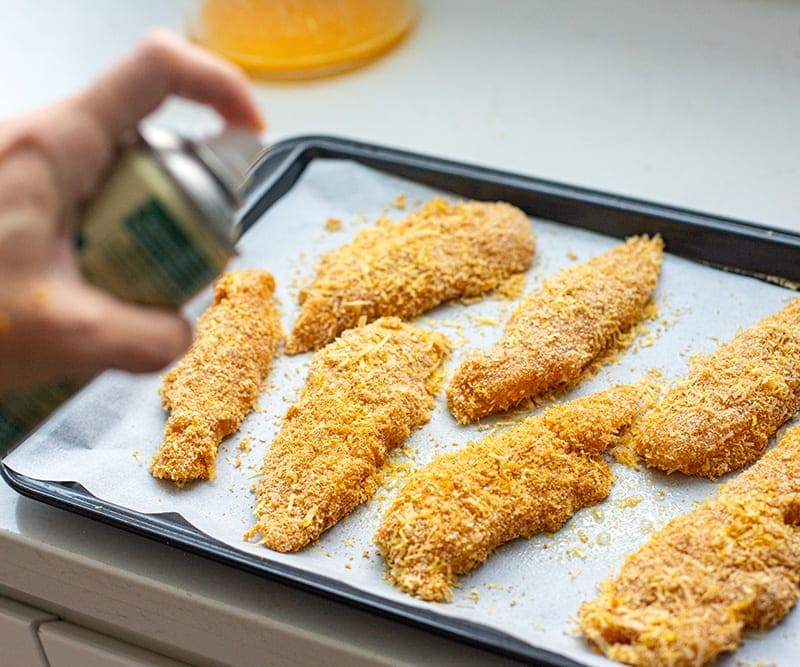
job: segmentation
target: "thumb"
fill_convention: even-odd
[[[111,368],[135,372],[150,372],[159,370],[181,355],[188,348],[192,338],[191,327],[181,316],[172,311],[124,302],[92,286],[78,283],[70,286],[73,293],[62,303],[69,304],[63,311],[54,313],[56,328],[61,333],[59,347],[68,370],[88,374]]]

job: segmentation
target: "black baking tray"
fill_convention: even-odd
[[[642,233],[661,234],[670,253],[718,268],[777,282],[790,287],[800,282],[800,235],[762,225],[678,208],[387,147],[328,136],[304,136],[278,142],[253,171],[253,187],[240,223],[244,233],[277,201],[288,193],[311,161],[323,159],[348,159],[383,172],[473,199],[506,201],[515,205],[533,217],[546,219],[620,238]],[[206,536],[175,514],[143,514],[99,500],[78,484],[41,481],[19,474],[0,462],[0,473],[9,485],[20,494],[274,580],[291,585],[531,664],[573,667],[580,663],[528,644],[491,628],[412,607],[352,587],[340,581],[253,556]]]

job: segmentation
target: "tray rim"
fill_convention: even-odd
[[[538,217],[620,238],[635,234],[658,232],[665,236],[668,252],[718,268],[778,283],[795,290],[800,289],[800,261],[783,261],[777,267],[763,264],[775,259],[774,250],[791,248],[800,252],[800,232],[778,228],[759,222],[749,221],[523,174],[367,142],[329,135],[305,135],[286,139],[274,145],[261,166],[268,172],[240,221],[244,230],[255,223],[264,211],[288,191],[287,179],[296,180],[311,160],[318,158],[350,159],[379,170],[476,199],[502,199],[494,195],[499,190],[526,190],[536,195],[533,200],[526,202],[510,197],[503,199],[521,208],[532,217]],[[709,247],[705,241],[712,234],[719,240],[740,242],[738,246]],[[482,192],[460,193],[454,181],[469,187],[483,180]],[[553,202],[570,207],[560,215],[553,210]],[[289,170],[275,169],[275,162],[289,163]],[[255,168],[254,179],[258,181],[262,169]],[[592,210],[603,214],[591,216]]]
[[[670,245],[670,233],[691,231],[705,237],[738,241],[741,245],[723,247],[739,259],[756,247],[759,261],[780,249],[789,255],[800,250],[800,234],[764,225],[585,188],[385,146],[326,135],[304,135],[277,142],[252,174],[256,186],[251,192],[239,224],[244,232],[293,186],[307,166],[315,159],[349,159],[373,168],[478,199],[495,198],[516,203],[513,197],[491,197],[459,192],[475,185],[485,196],[504,190],[528,193],[522,208],[531,216],[545,218],[620,238],[631,234],[657,231],[664,235],[670,252],[719,268],[764,279],[773,275],[767,266],[760,271],[750,263],[707,261],[696,251],[703,248],[702,238],[694,242],[687,234],[678,237],[678,253]],[[0,477],[21,495],[278,582],[318,594],[329,599],[529,664],[556,667],[580,667],[583,663],[523,641],[482,624],[441,615],[358,589],[341,581],[253,555],[212,539],[175,514],[144,514],[98,499],[75,482],[48,482],[17,473],[0,460]],[[545,214],[560,200],[568,209],[560,218]],[[777,278],[800,282],[800,261],[796,273],[786,276],[776,273]],[[605,228],[598,227],[612,212],[621,219]],[[660,220],[662,229],[640,229],[644,223]]]

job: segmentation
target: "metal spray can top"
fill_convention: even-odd
[[[208,220],[210,230],[217,234],[221,240],[235,241],[235,233],[232,227],[235,214],[244,202],[244,194],[249,183],[251,168],[267,150],[256,134],[248,130],[234,127],[202,140],[186,138],[158,127],[143,124],[137,131],[137,140],[160,164],[164,170],[195,204]]]

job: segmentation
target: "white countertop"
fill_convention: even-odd
[[[602,2],[427,0],[418,29],[397,49],[367,68],[337,77],[302,83],[254,83],[256,94],[269,120],[271,140],[304,134],[336,134],[800,231],[800,4],[778,0],[609,0]],[[0,484],[0,591],[85,625],[199,664],[222,664],[236,655],[265,664],[354,664],[353,645],[366,663],[481,664],[501,660],[459,644],[273,583],[27,499]],[[181,28],[181,2],[86,0],[0,0],[0,60],[5,93],[0,98],[0,117],[31,109],[75,91],[127,50],[150,25]],[[182,130],[214,123],[208,112],[176,102],[160,113],[163,123]]]

